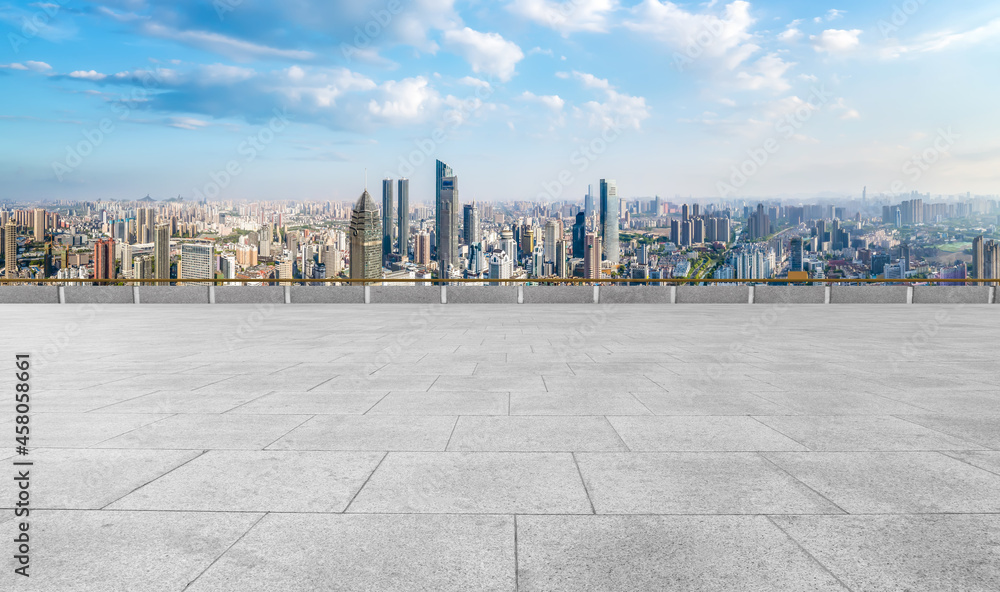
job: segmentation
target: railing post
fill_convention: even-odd
[[[909,304],[913,304],[914,287],[912,286],[907,286],[907,297],[906,295],[907,300],[906,303]]]
[[[523,284],[518,284],[517,289],[517,303],[519,304],[523,304],[524,300],[523,289]]]
[[[209,304],[214,304],[216,303],[215,296],[215,285],[214,283],[209,285]],[[243,287],[246,287],[245,283]]]
[[[366,304],[370,304],[371,300],[370,291],[370,286],[366,285],[364,285],[364,303]]]
[[[441,304],[447,304],[447,285],[442,285],[441,288]]]
[[[58,286],[58,299],[60,304],[65,304],[66,302],[65,291],[65,286]]]
[[[599,285],[595,284],[593,287],[593,300],[595,304],[599,304],[600,302],[600,289]]]
[[[286,304],[290,304],[291,302],[291,294],[290,287],[292,287],[288,284],[284,284],[284,303]]]
[[[138,286],[132,286],[133,296],[133,300],[135,304],[139,304],[141,303],[140,298],[140,292]]]
[[[749,289],[748,304],[754,304],[755,298],[755,286],[751,285],[750,284]]]
[[[677,296],[677,287],[674,283],[674,285],[669,286],[670,292],[670,303],[672,304],[676,304]]]
[[[824,304],[830,304],[832,300],[832,285],[828,283],[825,286]]]

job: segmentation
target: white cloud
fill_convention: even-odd
[[[0,65],[0,68],[6,69],[19,70],[24,71],[29,69],[26,66],[20,63],[10,63],[12,64]]]
[[[557,95],[536,95],[528,91],[524,91],[521,96],[523,99],[540,103],[552,110],[558,112],[562,110],[566,101]]]
[[[615,10],[618,4],[617,0],[565,0],[560,2],[552,0],[514,0],[507,8],[514,13],[527,19],[560,32],[564,37],[574,32],[586,31],[591,32],[607,32],[607,15]]]
[[[587,117],[591,126],[607,129],[618,127],[640,129],[642,121],[649,117],[650,113],[644,97],[632,96],[617,92],[607,80],[598,78],[588,73],[573,71],[574,77],[581,81],[586,88],[603,92],[607,98],[604,102],[592,101],[585,103],[582,109],[577,110],[579,114]]]
[[[457,81],[460,84],[480,88],[491,89],[491,84],[487,81],[478,78],[467,76]]]
[[[280,72],[276,84],[279,93],[284,95],[289,102],[312,108],[327,108],[335,106],[338,99],[345,94],[356,91],[368,91],[376,88],[375,82],[368,78],[344,68],[317,69],[305,70],[297,65]],[[214,73],[218,82],[225,75],[233,77],[234,81],[244,73],[236,71],[230,72],[218,71]],[[386,85],[395,84],[389,81]]]
[[[791,85],[785,80],[784,75],[795,63],[785,61],[776,54],[772,53],[760,58],[746,71],[738,72],[737,77],[737,82],[740,87],[746,90],[761,90],[768,89],[780,92],[790,89]]]
[[[425,119],[440,100],[436,91],[430,87],[427,79],[423,77],[416,77],[395,81],[389,81],[379,87],[384,96],[382,102],[372,99],[369,104],[369,112],[377,117],[396,122],[413,122]]]
[[[669,1],[645,0],[633,9],[633,19],[624,24],[630,29],[652,35],[656,39],[666,44],[688,59],[695,60],[705,56],[721,60],[727,68],[733,69],[761,48],[753,41],[754,36],[749,31],[755,20],[750,14],[750,3],[743,0],[734,1],[727,5],[721,15],[690,12]]]
[[[839,118],[842,120],[846,120],[859,119],[861,116],[859,112],[855,109],[851,108],[846,104],[846,100],[842,97],[840,97],[835,102],[830,105],[830,109],[834,111],[841,111]]]
[[[507,81],[512,77],[515,71],[516,64],[524,58],[524,54],[518,45],[505,39],[497,33],[484,33],[465,27],[466,28],[446,31],[443,36],[445,43],[457,53],[463,56],[476,73],[484,73],[497,76],[501,81]]]
[[[882,57],[895,58],[906,53],[921,53],[936,52],[980,43],[989,39],[994,39],[1000,36],[1000,18],[993,20],[982,26],[963,32],[944,31],[934,33],[919,41],[906,45],[899,44],[888,47],[882,51]]]
[[[829,22],[843,17],[843,16],[847,12],[843,10],[833,9],[829,9],[825,16],[825,20]]]
[[[777,35],[777,39],[784,42],[789,43],[797,40],[803,36],[802,30],[798,29],[798,25],[801,24],[801,20],[797,19],[792,21],[787,25],[785,30]]]
[[[309,60],[315,57],[314,52],[299,50],[274,48],[207,31],[187,30],[179,30],[157,23],[149,22],[142,25],[142,31],[148,35],[179,42],[218,53],[239,61],[249,61],[255,59],[274,58],[292,60]]]
[[[68,75],[73,78],[84,79],[94,81],[98,81],[103,80],[108,77],[106,74],[100,73],[94,70],[87,71],[73,71]]]
[[[172,117],[167,119],[167,126],[188,130],[194,130],[210,126],[209,122],[188,117]]]
[[[814,49],[818,52],[824,52],[832,54],[846,53],[857,49],[860,45],[860,41],[859,37],[863,30],[856,29],[849,30],[827,29],[817,36],[810,36],[810,39],[813,43]]]

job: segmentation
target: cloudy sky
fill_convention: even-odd
[[[217,199],[352,199],[362,190],[367,168],[370,188],[383,176],[411,177],[411,203],[432,199],[434,159],[445,160],[459,174],[461,199],[577,199],[602,177],[617,179],[621,196],[718,197],[857,195],[862,191],[1000,194],[1000,76],[1000,4],[994,1],[885,0],[822,3],[780,0],[686,3],[646,0],[141,0],[0,2],[0,199],[130,198],[208,195]]]

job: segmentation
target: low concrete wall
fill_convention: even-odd
[[[946,303],[961,304],[985,304],[990,303],[990,286],[914,286],[913,304],[942,304]]]
[[[516,286],[503,285],[499,286],[469,286],[449,285],[446,291],[448,304],[517,304],[518,290]]]
[[[58,286],[8,286],[0,286],[0,304],[59,304]]]
[[[602,304],[670,304],[674,286],[660,285],[658,286],[600,286],[599,301]]]
[[[702,286],[677,286],[676,303],[681,304],[749,304],[750,287],[742,285],[734,286],[720,286],[716,285]]]
[[[133,286],[66,286],[64,290],[66,304],[134,304]]]
[[[143,304],[209,304],[209,286],[186,285],[188,286],[143,286],[138,288],[138,303]]]
[[[280,286],[219,286],[214,288],[216,304],[281,304],[285,303],[284,292],[284,287]]]
[[[440,286],[428,286],[370,286],[370,303],[377,303],[424,304],[441,304],[441,291]]]
[[[594,286],[568,286],[524,285],[523,290],[523,304],[555,303],[569,303],[573,304],[586,303],[594,303]]]
[[[826,296],[826,286],[773,286],[763,285],[754,287],[754,304],[824,304]]]
[[[304,286],[292,285],[290,289],[290,303],[295,304],[364,304],[364,286]]]
[[[831,304],[907,304],[907,298],[908,286],[844,286],[834,285],[831,289]]]

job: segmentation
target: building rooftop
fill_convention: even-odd
[[[939,305],[745,306],[568,305],[186,306],[4,305],[8,393],[15,352],[31,352],[31,580],[13,575],[14,512],[0,512],[4,560],[0,589],[70,591],[114,590],[175,591],[371,590],[376,591],[842,590],[981,591],[1000,590],[1000,307]],[[12,507],[14,402],[8,395],[0,413],[5,438],[0,506]]]

